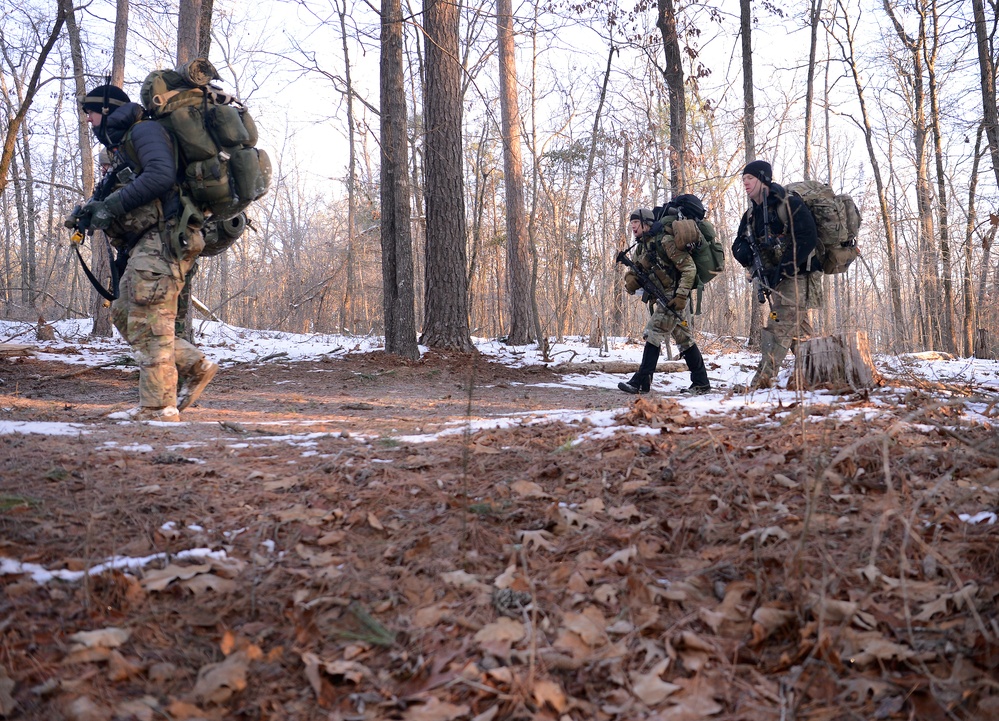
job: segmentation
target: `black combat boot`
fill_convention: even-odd
[[[690,372],[691,384],[687,390],[681,391],[694,395],[701,395],[711,392],[711,387],[702,355],[696,344],[679,354],[684,358]]]
[[[629,381],[618,383],[619,389],[630,394],[637,394],[649,392],[652,380],[660,354],[660,347],[647,342],[644,349],[643,358],[638,370]]]

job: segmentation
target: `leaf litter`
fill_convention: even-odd
[[[997,702],[999,555],[995,525],[962,521],[997,505],[999,442],[990,424],[960,421],[939,399],[913,391],[889,411],[869,399],[842,400],[843,415],[800,407],[696,417],[668,398],[638,398],[616,422],[621,432],[589,435],[584,422],[514,424],[420,442],[380,443],[393,426],[424,432],[432,416],[418,417],[425,395],[419,370],[377,376],[413,418],[369,413],[344,433],[337,418],[289,443],[287,431],[240,444],[218,424],[293,420],[277,401],[257,408],[236,389],[228,400],[242,415],[202,409],[205,422],[184,424],[161,443],[137,428],[114,427],[117,447],[75,437],[0,436],[17,453],[20,483],[8,491],[33,503],[3,506],[0,556],[9,560],[0,579],[0,718],[481,719],[974,719],[995,717]],[[199,443],[198,464],[156,462],[180,443]],[[141,441],[158,446],[145,460],[124,448]],[[435,370],[460,376],[460,361],[439,361]],[[54,460],[67,473],[63,482],[46,478]],[[111,564],[87,572],[112,558],[146,558],[148,562]],[[212,555],[192,554],[193,541],[204,542]]]

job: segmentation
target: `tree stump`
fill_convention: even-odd
[[[870,352],[868,338],[866,332],[857,332],[809,339],[799,343],[796,351],[793,384],[798,383],[801,389],[829,388],[835,390],[859,390],[871,388],[885,384],[883,378],[874,366]]]
[[[995,356],[990,349],[987,329],[983,328],[977,328],[974,351],[974,357],[978,359],[994,360]]]

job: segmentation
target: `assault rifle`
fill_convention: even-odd
[[[71,238],[71,244],[87,278],[100,295],[108,301],[115,301],[119,296],[119,284],[128,256],[124,250],[120,250],[115,258],[111,258],[111,248],[105,236],[110,263],[111,289],[106,289],[86,264],[79,249],[87,235],[93,237],[93,230],[90,226],[91,214],[87,207],[77,204],[64,225],[73,231]],[[132,173],[126,165],[109,171],[97,186],[92,197],[93,200],[104,200],[113,190],[118,180],[118,171]]]
[[[631,248],[619,251],[616,257],[616,262],[625,266],[633,272],[644,290],[656,299],[657,302],[676,317],[681,326],[687,327],[687,323],[680,314],[675,311],[669,304],[670,300],[660,286],[655,283],[651,277],[628,257],[627,252]]]
[[[776,285],[775,279],[779,278],[780,268],[779,263],[772,273],[773,277],[769,277],[764,269],[763,263],[758,242],[757,243],[754,226],[751,218],[746,230],[747,241],[751,249],[753,257],[753,275],[759,280],[759,286],[757,290],[757,297],[760,304],[766,303],[770,298],[770,294]],[[776,246],[776,241],[771,241],[771,235],[767,202],[765,194],[762,205],[765,237],[768,247]]]

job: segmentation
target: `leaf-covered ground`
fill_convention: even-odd
[[[997,509],[999,462],[994,400],[973,421],[947,394],[895,387],[822,405],[777,402],[693,417],[675,399],[655,394],[630,402],[613,390],[568,388],[547,368],[512,369],[474,356],[431,356],[406,364],[374,352],[323,362],[236,364],[227,368],[180,425],[116,423],[103,418],[134,397],[135,376],[116,368],[77,369],[31,358],[1,360],[0,421],[25,422],[0,442],[0,717],[23,719],[403,719],[414,721],[537,719],[810,719],[999,719],[998,526],[960,518]],[[536,422],[546,409],[628,410],[599,428],[590,420]],[[477,431],[469,418],[518,413],[508,427]]]

